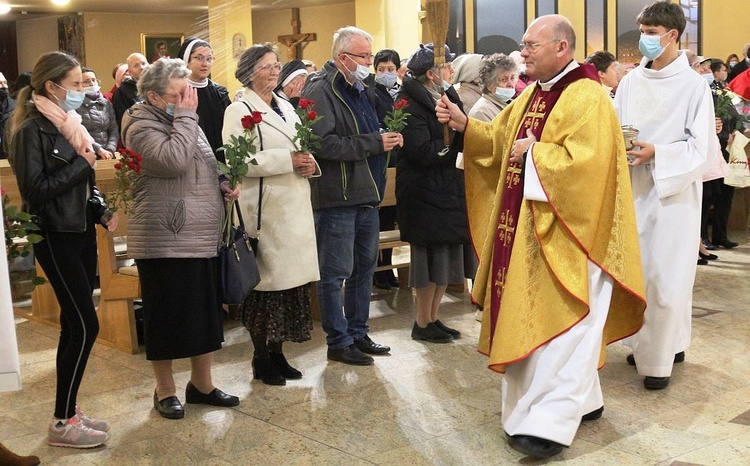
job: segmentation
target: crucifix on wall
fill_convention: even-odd
[[[278,35],[278,41],[285,46],[287,50],[286,55],[288,60],[301,58],[303,47],[309,42],[317,40],[316,33],[301,33],[299,8],[292,8],[292,18],[291,22],[293,33],[288,35]]]

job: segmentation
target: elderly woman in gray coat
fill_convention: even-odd
[[[151,361],[156,379],[154,406],[163,417],[177,419],[184,417],[184,409],[178,398],[172,372],[172,359],[191,357],[191,377],[185,392],[186,402],[235,407],[240,400],[214,387],[211,377],[212,353],[220,348],[223,340],[222,318],[217,285],[217,259],[225,201],[237,196],[226,180],[222,181],[215,156],[204,134],[198,125],[196,90],[188,85],[189,70],[180,59],[162,59],[151,65],[141,76],[138,83],[138,95],[145,101],[130,108],[123,119],[122,136],[125,146],[142,156],[142,172],[133,185],[133,203],[128,223],[128,255],[135,259],[139,274],[144,311],[144,331],[147,359]]]

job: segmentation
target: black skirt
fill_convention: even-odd
[[[144,338],[147,360],[167,360],[184,358],[201,355],[220,349],[223,341],[222,311],[218,295],[218,258],[205,259],[193,258],[136,259],[141,288],[144,322]]]

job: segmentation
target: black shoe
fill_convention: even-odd
[[[255,380],[261,379],[264,384],[270,385],[281,386],[286,385],[286,380],[279,370],[276,365],[272,364],[270,358],[258,358],[254,357],[252,361],[252,365],[254,377]]]
[[[461,337],[461,332],[455,329],[445,326],[440,320],[436,320],[434,323],[438,328],[444,332],[449,334],[454,339],[460,339]]]
[[[604,409],[603,406],[582,416],[582,421],[589,421],[596,420],[602,417]]]
[[[724,240],[713,240],[713,244],[716,246],[720,246],[725,248],[727,249],[731,249],[737,247],[739,244],[736,242],[731,241],[727,239],[722,239]]]
[[[354,340],[354,344],[357,349],[363,353],[377,355],[388,353],[391,349],[390,347],[376,343],[370,339],[369,335],[365,335],[362,339],[358,340]]]
[[[670,377],[654,377],[646,376],[644,380],[644,388],[651,390],[657,390],[666,388],[669,385]]]
[[[272,365],[276,367],[276,368],[283,377],[284,378],[290,380],[296,380],[302,378],[302,373],[298,370],[291,366],[286,359],[283,353],[279,352],[275,352],[271,351],[269,355],[270,360]]]
[[[517,435],[513,436],[508,436],[509,445],[516,450],[529,456],[535,458],[547,458],[561,453],[563,449],[563,445],[549,440],[527,435]]]
[[[398,278],[394,276],[388,280],[388,284],[393,288],[399,288],[400,286],[400,284]]]
[[[385,290],[390,290],[391,286],[387,280],[385,281],[374,278],[373,281],[373,285],[377,288]]]
[[[162,417],[169,419],[182,419],[184,416],[184,407],[176,396],[171,396],[159,401],[156,392],[153,395],[154,407]]]
[[[704,254],[700,252],[699,253],[699,257],[702,259],[710,261],[719,259],[717,258],[719,257],[715,254]]]
[[[703,240],[703,244],[706,249],[710,251],[716,250],[718,249],[716,245],[712,244],[711,242],[707,240]]]
[[[423,328],[418,325],[415,320],[411,333],[412,339],[425,341],[435,343],[450,343],[454,338],[449,334],[441,330],[433,321]]]
[[[697,259],[697,265],[708,265],[708,260],[702,258],[698,258],[700,259]]]
[[[328,348],[327,355],[328,360],[341,362],[347,364],[364,366],[373,364],[374,360],[372,357],[363,353],[353,344],[345,348],[339,349],[334,349]]]
[[[686,352],[682,351],[680,352],[675,354],[675,356],[673,362],[676,363],[680,363],[684,362],[685,358],[685,353]],[[635,355],[631,354],[627,356],[626,360],[628,365],[634,366],[636,365],[635,361],[634,356]]]
[[[231,407],[239,405],[239,398],[228,394],[215,387],[210,393],[206,394],[201,392],[189,381],[187,384],[185,392],[186,403],[197,404],[204,404],[223,407]]]

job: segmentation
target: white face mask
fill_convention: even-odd
[[[494,94],[500,101],[505,102],[509,101],[515,94],[515,88],[510,88],[496,87]]]
[[[733,60],[729,62],[729,67],[732,68],[736,65],[737,65],[738,62]]]
[[[365,80],[370,74],[370,68],[367,66],[361,65],[354,61],[349,55],[343,54],[348,58],[356,64],[357,68],[353,71],[349,71],[351,78],[356,82],[360,82]]]
[[[83,88],[83,92],[88,95],[92,96],[98,94],[100,90],[100,86],[98,85],[94,85],[87,87]]]
[[[388,89],[390,89],[394,87],[397,81],[397,73],[386,72],[384,73],[380,73],[375,75],[375,81]]]

